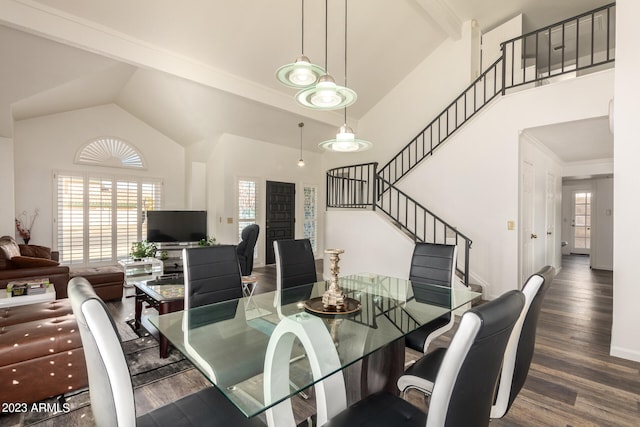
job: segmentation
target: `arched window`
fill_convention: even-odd
[[[139,151],[130,144],[118,138],[112,137],[100,137],[88,142],[76,154],[75,163],[99,166],[141,169],[146,169],[145,163]]]

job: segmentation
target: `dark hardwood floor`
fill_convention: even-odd
[[[527,382],[510,411],[503,419],[491,421],[491,425],[500,426],[640,426],[640,364],[609,356],[610,335],[612,318],[612,272],[590,270],[588,256],[569,256],[563,258],[563,267],[555,279],[545,298],[539,323],[535,354]],[[137,411],[141,414],[203,387],[208,383],[197,370],[193,369],[160,380],[137,389],[135,394]],[[91,425],[88,405],[62,417],[35,424],[41,426]],[[256,292],[264,292],[275,289],[275,267],[269,266],[253,270],[260,280]],[[110,308],[121,325],[133,316],[133,298],[123,298],[122,302],[110,303]],[[425,400],[417,392],[409,392],[408,400],[426,410]],[[295,407],[299,410],[296,419],[305,419],[310,409],[304,402]],[[433,346],[447,345],[452,332],[436,340]],[[128,327],[121,327],[124,340],[136,337]],[[415,359],[420,355],[407,349],[406,360]],[[322,263],[318,264],[319,277],[322,277]]]
[[[538,326],[535,352],[531,368],[525,385],[509,412],[503,419],[491,421],[491,426],[640,426],[640,363],[609,356],[612,315],[612,272],[590,269],[588,256],[563,256],[563,267],[557,275],[544,300]],[[415,392],[411,392],[409,400],[416,405],[426,409],[425,401]],[[407,360],[417,356],[408,349]],[[446,344],[447,337],[434,344]]]

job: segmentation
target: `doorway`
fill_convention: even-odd
[[[571,201],[572,205],[571,230],[571,253],[586,255],[590,255],[591,245],[591,213],[592,195],[591,191],[583,190],[572,191],[572,197]]]
[[[289,239],[294,239],[295,217],[295,184],[282,182],[270,181],[266,181],[266,226],[265,241],[266,245],[265,252],[265,264],[271,264],[275,263],[275,256],[273,246],[274,240]]]

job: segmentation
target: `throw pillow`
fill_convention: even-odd
[[[41,258],[51,259],[51,249],[48,247],[36,245],[27,245],[19,244],[20,254],[22,256],[34,257]]]
[[[20,250],[18,245],[12,237],[8,236],[2,236],[0,239],[0,249],[3,253],[7,260],[20,255]]]
[[[57,262],[49,259],[33,257],[25,256],[16,256],[11,258],[11,262],[15,264],[19,268],[25,268],[48,267],[57,266],[60,264]]]

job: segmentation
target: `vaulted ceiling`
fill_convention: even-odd
[[[223,132],[293,146],[298,142],[298,121],[305,121],[305,140],[319,141],[332,137],[343,120],[342,112],[316,112],[297,106],[293,100],[294,91],[278,84],[273,74],[278,67],[295,59],[301,53],[301,36],[304,35],[304,52],[314,62],[324,66],[326,48],[328,70],[339,83],[343,81],[345,70],[344,31],[344,1],[328,1],[327,40],[325,45],[325,1],[305,0],[304,34],[301,29],[301,0],[190,0],[182,2],[160,0],[0,0],[0,123],[0,136],[11,136],[12,122],[91,106],[114,103],[184,146],[203,141],[215,141]],[[347,67],[349,84],[358,94],[358,101],[347,111],[353,125],[447,38],[459,38],[463,21],[475,19],[484,32],[522,12],[526,32],[608,3],[601,0],[494,0],[349,0],[348,5],[348,44]]]

